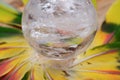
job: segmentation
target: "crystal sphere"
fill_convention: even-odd
[[[74,57],[79,54],[84,52],[93,40],[97,29],[97,24],[96,13],[93,5],[92,4],[91,0],[30,0],[26,7],[25,8],[23,16],[22,25],[23,32],[25,37],[29,43],[39,55],[43,55],[49,58],[54,59],[66,59]]]

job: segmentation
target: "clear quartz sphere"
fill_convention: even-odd
[[[84,52],[93,40],[95,33],[97,29],[97,24],[96,13],[91,1],[92,0],[30,0],[24,11],[22,23],[22,27],[24,35],[27,40],[32,47],[36,50],[39,55],[43,55],[49,58],[55,59],[58,60],[68,59],[74,57],[79,54]]]

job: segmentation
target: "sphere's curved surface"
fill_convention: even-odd
[[[88,46],[89,46],[95,35],[95,33],[97,29],[97,23],[95,10],[91,2],[91,0],[30,0],[30,1],[26,7],[24,13],[22,23],[22,27],[25,38],[26,38],[31,46],[40,54],[44,55],[44,56],[56,59],[66,59],[74,56],[85,51]]]

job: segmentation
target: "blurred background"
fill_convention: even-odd
[[[115,0],[106,0],[108,1],[104,0],[97,0],[97,11],[98,17],[99,27],[103,21],[104,21],[106,12],[111,5]],[[12,5],[18,9],[18,10],[23,11],[24,7],[23,2],[22,4],[22,0],[2,0]]]

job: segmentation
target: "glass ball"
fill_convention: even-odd
[[[58,59],[56,60],[63,59],[68,59],[76,56],[85,51],[93,40],[97,29],[97,22],[96,13],[93,5],[92,4],[91,0],[30,0],[26,7],[25,8],[23,16],[22,25],[23,32],[26,39],[29,43],[34,49],[36,52],[37,50],[38,55],[42,55],[49,58],[54,59]]]

